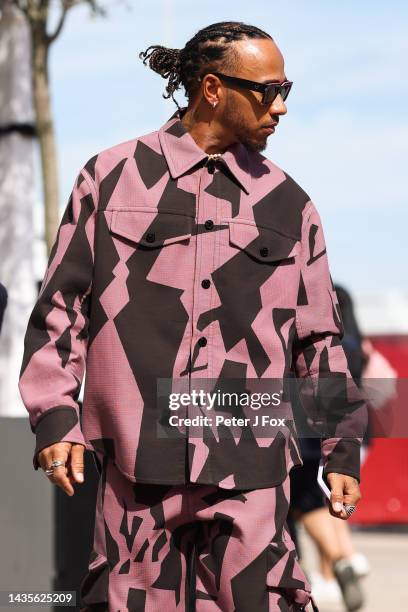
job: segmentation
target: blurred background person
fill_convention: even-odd
[[[346,521],[335,521],[328,511],[323,494],[317,482],[317,474],[320,458],[320,441],[304,419],[302,418],[300,444],[304,466],[291,471],[291,518],[290,525],[293,531],[296,521],[300,521],[316,546],[319,556],[320,571],[311,572],[310,579],[317,602],[338,603],[343,599],[347,610],[357,610],[362,607],[364,599],[360,578],[368,573],[369,565],[365,556],[355,550],[353,545],[350,527]],[[356,319],[350,294],[342,287],[335,285],[341,311],[344,329],[342,343],[353,379],[360,387],[362,375],[368,359],[363,350],[362,345],[363,338]],[[369,443],[366,435],[364,442],[365,446]],[[299,557],[301,554],[300,547],[297,539]]]
[[[370,567],[367,557],[355,548],[349,523],[345,521],[337,521],[329,513],[324,496],[317,482],[317,474],[320,458],[320,441],[309,425],[301,409],[296,412],[302,434],[299,439],[304,466],[291,471],[291,504],[288,524],[297,547],[298,554],[304,564],[299,539],[296,535],[296,523],[300,522],[316,547],[318,553],[319,569],[310,572],[310,579],[314,595],[318,604],[337,604],[343,601],[348,611],[361,609],[364,604],[364,593],[361,582],[362,578],[368,575]],[[335,285],[340,307],[344,329],[342,344],[347,358],[350,371],[356,384],[368,394],[370,408],[379,409],[395,396],[397,373],[385,357],[375,348],[370,340],[364,337],[358,324],[351,295],[343,286]],[[370,422],[361,447],[361,466],[366,461],[370,446]]]

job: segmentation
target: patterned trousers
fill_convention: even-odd
[[[310,595],[310,585],[298,562],[294,545],[286,526],[290,491],[289,475],[279,486],[264,489],[230,490],[204,484],[168,485],[132,483],[118,469],[109,457],[100,457],[97,461],[100,473],[97,497],[93,549],[90,556],[88,570],[80,585],[80,612],[165,612],[182,611],[213,612],[217,611],[238,612],[303,611],[309,603],[317,610]]]

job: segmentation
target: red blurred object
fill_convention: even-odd
[[[387,422],[383,419],[392,418],[391,437],[374,437],[361,471],[361,483],[362,499],[354,516],[350,519],[351,523],[366,525],[408,523],[408,439],[407,435],[408,417],[407,389],[408,381],[408,335],[381,335],[369,337],[373,344],[389,361],[398,373],[398,384],[399,394],[398,405],[392,405],[393,401],[378,413],[370,410],[370,418],[373,418],[374,430],[382,430],[378,423]]]

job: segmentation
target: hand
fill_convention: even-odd
[[[38,459],[42,469],[44,470],[50,467],[53,460],[61,460],[66,464],[54,468],[53,475],[47,476],[50,481],[60,487],[70,496],[74,495],[74,489],[72,485],[75,483],[84,483],[84,461],[83,457],[85,448],[83,444],[67,442],[59,442],[43,449],[38,455]]]
[[[329,507],[330,514],[335,517],[345,520],[349,518],[344,508],[343,504],[352,505],[356,506],[361,498],[361,494],[359,484],[357,479],[348,475],[332,472],[327,474],[327,481],[329,484],[331,491],[331,497]]]

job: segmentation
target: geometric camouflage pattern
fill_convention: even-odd
[[[202,612],[219,610],[240,612],[301,611],[310,603],[314,606],[310,585],[298,561],[294,544],[289,534],[285,521],[288,510],[290,489],[289,476],[279,485],[265,489],[227,490],[211,485],[160,485],[130,482],[107,456],[98,458],[100,477],[97,497],[94,541],[87,572],[80,585],[80,612],[92,611],[131,612],[184,611],[190,609],[191,594],[195,594],[195,611]]]
[[[326,473],[333,470],[360,478],[359,461],[360,434],[363,417],[341,343],[343,324],[329,269],[322,224],[313,201],[290,176],[264,156],[236,142],[213,164],[181,123],[182,112],[177,110],[159,130],[111,147],[92,157],[79,172],[59,227],[40,292],[27,326],[19,386],[37,441],[32,465],[38,470],[38,451],[58,441],[78,442],[111,458],[126,477],[134,482],[176,485],[191,482],[217,485],[224,489],[272,487],[282,482],[292,467],[303,464],[290,418],[286,430],[267,440],[255,436],[249,427],[244,435],[224,429],[222,437],[211,431],[201,437],[187,432],[171,437],[157,435],[157,379],[185,380],[190,386],[201,379],[221,380],[284,379],[291,374],[312,382],[314,390],[323,376],[333,381],[336,394],[329,435],[321,439]],[[82,414],[77,402],[86,366]]]

